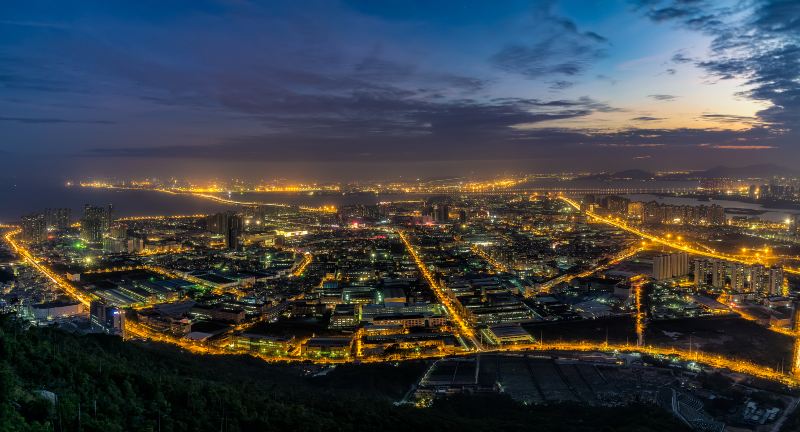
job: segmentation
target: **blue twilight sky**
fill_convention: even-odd
[[[800,2],[787,0],[709,1],[702,0],[578,1],[287,1],[209,0],[173,1],[10,1],[0,3],[0,155],[7,175],[56,177],[172,175],[348,179],[476,173],[489,175],[508,170],[692,169],[763,162],[789,164],[800,159]]]

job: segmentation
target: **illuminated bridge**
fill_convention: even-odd
[[[697,192],[697,188],[657,188],[653,187],[649,188],[645,187],[633,188],[605,187],[583,188],[555,187],[541,187],[537,188],[520,188],[484,191],[473,191],[431,192],[438,194],[454,194],[485,195],[489,196],[496,195],[541,194],[554,193],[552,194],[575,195],[584,195],[588,194],[599,195],[616,195],[639,194],[685,194]]]

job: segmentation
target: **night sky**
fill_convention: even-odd
[[[529,171],[647,169],[695,169],[763,163],[797,166],[800,150],[800,1],[769,1],[469,1],[249,1],[245,0],[135,1],[8,1],[0,4],[0,177],[20,179],[96,176],[159,176],[276,178],[342,180],[463,174],[488,175],[514,170]]]

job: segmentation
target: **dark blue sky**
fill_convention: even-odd
[[[58,177],[151,175],[272,177],[344,179],[474,173],[489,175],[503,170],[621,169],[630,167],[683,169],[800,160],[800,2],[671,0],[615,1],[261,1],[26,1],[5,1],[0,6],[0,151],[8,175]]]

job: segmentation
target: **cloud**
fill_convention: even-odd
[[[705,113],[699,117],[700,119],[713,121],[721,123],[734,123],[739,124],[743,123],[754,124],[758,123],[758,119],[756,117],[748,116],[725,114]]]
[[[105,120],[79,120],[59,118],[42,118],[20,117],[8,117],[0,116],[0,122],[14,122],[28,124],[97,124],[104,125],[115,124],[116,122]]]
[[[678,52],[672,56],[671,61],[674,63],[682,64],[686,63],[690,63],[694,60],[688,57],[684,54],[680,52]]]
[[[549,88],[553,90],[563,90],[572,87],[575,83],[570,81],[562,80],[556,80],[558,81],[551,82]]]
[[[599,80],[607,82],[612,85],[616,85],[618,81],[606,75],[602,74],[599,74],[595,77]]]
[[[91,157],[198,159],[219,161],[310,162],[344,162],[395,163],[420,161],[515,160],[546,158],[562,158],[577,151],[589,159],[631,157],[630,152],[636,149],[660,152],[660,157],[682,154],[687,158],[700,148],[710,148],[708,143],[714,143],[722,150],[736,150],[746,146],[761,149],[774,146],[770,130],[757,127],[744,131],[730,130],[639,128],[613,132],[590,130],[551,128],[519,129],[506,126],[518,119],[507,121],[503,117],[519,115],[517,107],[544,104],[533,100],[528,104],[507,106],[499,105],[493,109],[485,109],[479,106],[441,107],[428,117],[439,124],[430,131],[416,135],[407,134],[342,136],[331,134],[286,135],[282,134],[252,135],[229,139],[215,145],[132,147],[115,149],[95,148],[80,155]],[[580,116],[589,111],[578,111],[549,115],[538,113],[524,114],[526,120],[540,121],[559,116]],[[480,120],[480,124],[462,129],[463,124],[488,116],[492,119]],[[381,146],[374,145],[378,138]]]
[[[772,125],[776,131],[795,136],[800,135],[800,45],[800,2],[793,0],[756,0],[748,2],[725,4],[708,0],[673,0],[669,1],[648,1],[639,4],[647,16],[658,22],[671,21],[690,29],[704,33],[712,38],[710,56],[702,60],[673,56],[673,62],[693,62],[718,79],[744,79],[744,86],[741,95],[756,101],[769,103],[771,105],[757,113],[760,122]]]
[[[736,150],[753,151],[774,149],[778,147],[767,145],[708,145],[706,146],[700,146],[714,149],[731,150]]]
[[[670,75],[675,75],[677,73],[676,69],[672,68],[669,68],[665,70],[666,73]]]
[[[529,79],[537,79],[541,77],[553,75],[572,76],[580,75],[595,61],[605,56],[608,39],[594,32],[589,31],[581,32],[575,23],[565,18],[552,15],[548,12],[541,12],[536,16],[537,20],[530,32],[530,40],[510,43],[489,58],[490,63],[500,70],[521,75]]]
[[[659,101],[671,101],[676,100],[677,96],[665,94],[652,94],[647,96],[650,98]]]
[[[664,118],[647,116],[641,116],[630,119],[633,121],[657,121],[664,120]]]

